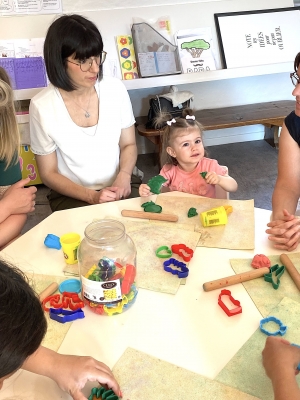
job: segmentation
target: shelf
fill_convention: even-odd
[[[238,78],[273,74],[278,73],[293,72],[293,62],[286,62],[286,63],[262,65],[256,66],[244,67],[211,71],[207,71],[188,74],[184,74],[161,76],[146,78],[142,78],[131,80],[127,80],[123,81],[128,91],[129,90],[133,90],[174,85],[188,84],[202,82],[214,81]]]
[[[43,87],[39,87],[41,88],[34,88],[18,90],[14,90],[15,100],[25,100],[30,99],[33,97],[42,90],[45,88]]]
[[[147,78],[142,78],[131,80],[124,80],[123,82],[127,89],[128,90],[137,90],[142,89],[175,85],[188,84],[200,82],[205,82],[239,78],[264,75],[267,75],[279,73],[287,73],[293,71],[293,62],[286,62],[286,63],[262,65],[256,66],[245,67],[202,72],[187,74],[182,74],[162,76]],[[33,89],[14,90],[16,100],[21,100],[30,99],[44,88],[31,88]]]

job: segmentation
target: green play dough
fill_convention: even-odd
[[[162,211],[162,207],[158,205],[154,204],[153,205],[149,205],[144,208],[145,213],[146,212],[161,213]]]
[[[141,205],[141,207],[143,207],[145,212],[148,212],[161,213],[162,209],[162,207],[158,205],[157,205],[152,201],[148,202],[146,202]]]
[[[194,217],[194,216],[198,215],[196,208],[191,207],[188,211],[188,218]]]
[[[161,189],[162,184],[167,181],[167,179],[160,175],[158,175],[153,177],[148,181],[147,185],[150,187],[151,192],[155,194],[159,194]]]

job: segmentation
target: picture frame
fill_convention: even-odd
[[[278,63],[289,62],[293,62],[296,55],[300,50],[300,7],[289,7],[287,8],[269,9],[238,12],[220,13],[214,15],[223,68],[233,68]]]

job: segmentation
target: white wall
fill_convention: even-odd
[[[115,35],[130,34],[130,25],[134,16],[147,20],[166,15],[170,16],[173,32],[182,29],[210,26],[213,31],[213,38],[218,58],[218,69],[221,65],[213,13],[287,7],[293,7],[293,0],[246,0],[182,1],[172,5],[167,5],[173,0],[155,0],[155,4],[166,4],[147,7],[145,1],[136,0],[126,1],[131,8],[121,8],[125,2],[120,0],[108,1],[63,0],[63,12],[75,12],[75,7],[83,15],[95,22],[102,34],[109,60],[117,60],[117,55],[115,43]],[[292,99],[292,88],[288,74],[284,73],[272,74],[272,69],[270,65],[270,75],[223,80],[185,85],[180,85],[179,90],[191,90],[195,95],[194,107],[197,109],[221,107],[276,100]],[[52,15],[0,17],[0,39],[44,37],[49,25],[56,16]],[[246,140],[253,140],[263,138],[264,132],[262,125],[255,125],[246,127],[206,132],[206,144],[215,144]],[[149,96],[169,91],[168,87],[158,88],[128,91],[132,100],[135,115],[147,115]],[[140,153],[150,148],[143,141],[139,140]]]

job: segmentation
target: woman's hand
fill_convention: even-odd
[[[23,214],[31,212],[35,210],[36,187],[32,186],[25,188],[24,186],[30,182],[30,178],[26,178],[19,181],[12,185],[4,194],[2,200],[3,204],[9,210],[9,214]]]
[[[279,220],[275,220],[268,223],[267,226],[271,229],[267,229],[266,232],[269,236],[268,239],[273,242],[274,247],[281,250],[287,251],[291,251],[296,249],[299,243],[300,239],[300,220],[286,210],[283,210],[283,218]]]
[[[112,185],[118,189],[116,193],[116,200],[118,200],[128,198],[131,192],[131,174],[121,169],[115,180]]]
[[[141,184],[139,187],[139,195],[142,197],[146,197],[151,195],[152,194],[150,190],[150,187],[146,184]]]

